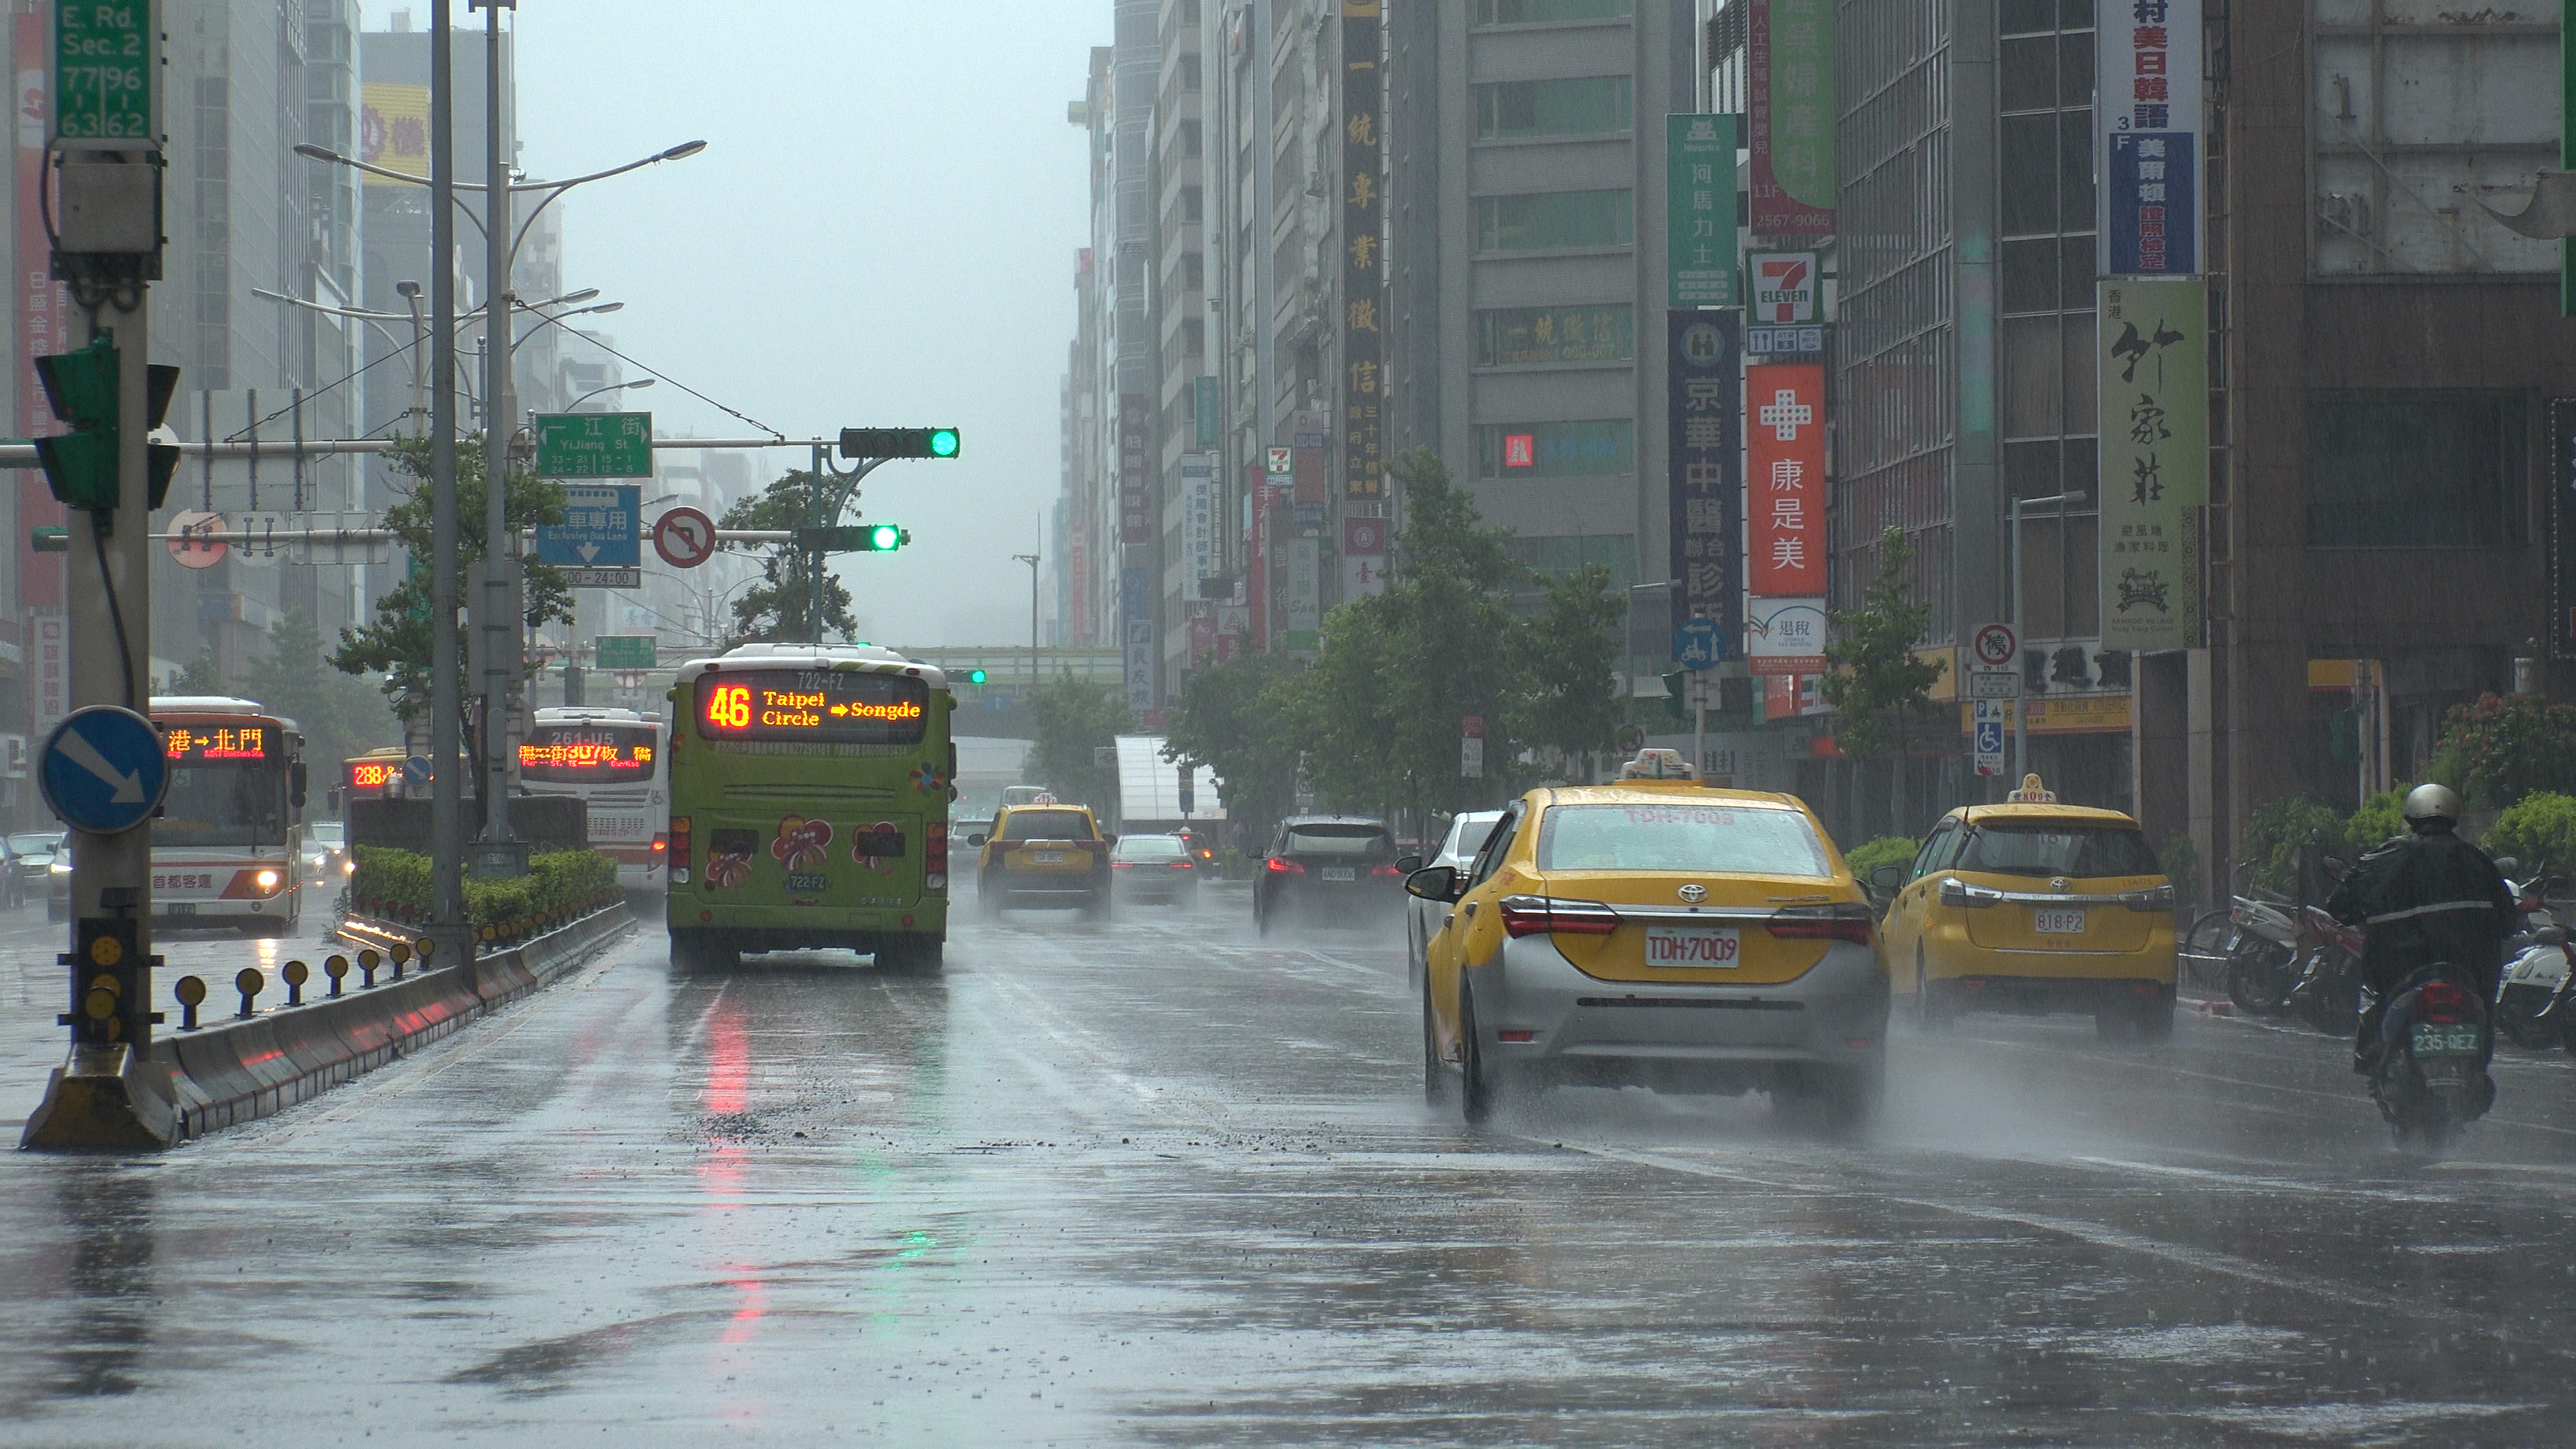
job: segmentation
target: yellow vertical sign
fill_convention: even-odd
[[[2099,589],[2102,644],[2105,649],[2159,650],[2197,647],[2202,641],[2201,519],[2208,492],[2207,304],[2204,281],[2196,276],[2100,281],[2097,345],[2100,445]]]

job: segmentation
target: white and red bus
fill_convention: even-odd
[[[667,726],[631,710],[576,706],[537,709],[529,735],[518,750],[522,790],[534,796],[576,796],[586,801],[590,846],[618,861],[620,886],[630,891],[663,891],[670,815],[667,769]]]
[[[151,894],[155,919],[166,926],[223,925],[284,937],[296,931],[307,885],[302,873],[306,776],[296,721],[270,714],[257,701],[223,696],[154,696],[148,714],[164,734],[171,778],[160,816],[152,823]]]

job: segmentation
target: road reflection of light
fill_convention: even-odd
[[[728,1116],[741,1113],[747,1107],[749,1072],[748,1051],[740,1012],[720,1007],[709,1014],[707,1032],[708,1064],[704,1097],[705,1109],[714,1116]]]
[[[737,1275],[726,1280],[739,1296],[740,1303],[720,1337],[720,1342],[730,1345],[749,1342],[765,1312],[768,1297],[765,1284],[754,1269],[744,1265],[728,1265],[726,1270]]]

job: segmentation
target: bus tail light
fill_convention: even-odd
[[[944,891],[947,887],[947,865],[949,857],[949,827],[946,821],[936,820],[925,823],[925,890]]]
[[[691,879],[692,818],[676,815],[671,819],[667,836],[667,862],[671,868],[669,879],[674,883],[687,885]]]

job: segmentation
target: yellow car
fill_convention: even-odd
[[[1440,1103],[1457,1077],[1467,1120],[1482,1121],[1509,1090],[1553,1084],[1641,1085],[1663,1091],[1739,1093],[1757,1089],[1814,1102],[1838,1122],[1858,1121],[1881,1094],[1888,986],[1871,948],[1873,911],[1821,824],[1796,797],[1701,786],[1668,751],[1647,751],[1626,772],[1672,777],[1536,789],[1510,804],[1469,867],[1431,866],[1407,878],[1409,894],[1458,904],[1428,944],[1421,1006],[1426,1098]]]
[[[1101,832],[1088,806],[1048,803],[1006,806],[999,811],[988,832],[969,835],[968,845],[978,848],[978,899],[981,912],[990,916],[1009,906],[1040,908],[1078,907],[1095,920],[1111,913],[1110,839]]]
[[[1889,978],[1927,1026],[1943,1026],[1963,1010],[2026,1013],[2090,1011],[2105,1037],[2163,1038],[2171,1032],[2175,997],[2174,892],[2136,821],[2120,812],[2052,803],[2009,803],[1955,808],[1927,835],[1911,867],[1881,867],[1871,884],[1892,896],[1879,930],[1879,947]]]

